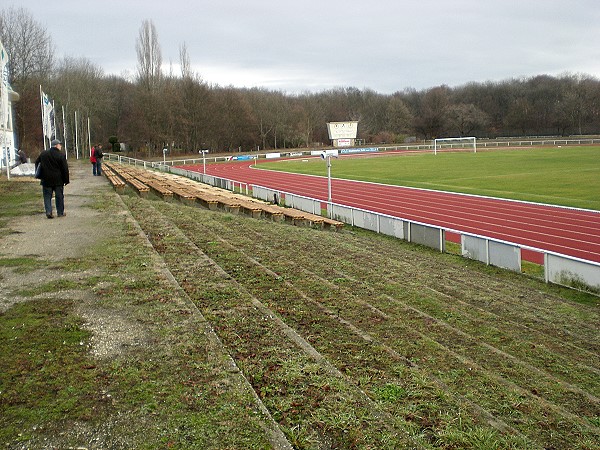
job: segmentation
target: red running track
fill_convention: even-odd
[[[600,263],[600,212],[468,195],[401,187],[374,183],[336,179],[332,179],[332,202],[386,214],[405,219],[502,240]],[[328,195],[328,183],[326,177],[295,174],[265,170],[251,167],[255,162],[245,161],[223,164],[210,164],[206,166],[208,174],[243,183],[247,183],[327,201]],[[543,256],[538,253],[524,250],[522,258],[543,264]],[[203,165],[181,167],[202,173]]]

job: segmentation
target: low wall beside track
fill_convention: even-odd
[[[540,253],[546,282],[573,288],[584,289],[596,293],[600,293],[600,264],[539,248],[531,247],[456,230],[408,220],[401,218],[302,196],[256,185],[250,185],[206,174],[173,167],[177,165],[206,163],[206,159],[188,159],[175,161],[151,162],[129,158],[119,155],[107,155],[108,159],[113,159],[125,164],[131,164],[150,169],[162,170],[214,186],[243,193],[263,200],[276,203],[315,214],[321,214],[344,223],[412,242],[445,252],[449,236],[459,237],[461,256],[498,267],[522,273],[522,252]],[[537,140],[533,141],[518,141],[538,145],[568,145],[572,141],[562,140],[554,140],[550,142]],[[588,140],[577,140],[580,144],[586,144]],[[591,143],[600,143],[600,139],[593,139]],[[511,145],[517,145],[512,140]]]

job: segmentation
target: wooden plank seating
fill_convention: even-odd
[[[149,179],[143,180],[138,177],[137,179],[143,182],[159,195],[166,201],[170,201],[174,198],[174,193],[165,185],[158,181],[153,179]]]
[[[238,194],[225,190],[221,190],[220,197],[224,205],[238,205],[242,211],[256,218],[263,216],[278,220],[281,214],[276,209],[272,208],[270,203],[264,202],[260,200]]]
[[[202,186],[195,182],[184,180],[176,180],[174,182],[181,186],[196,198],[196,200],[200,205],[209,209],[214,210],[221,208],[233,213],[238,213],[242,206],[239,200],[228,197],[216,188],[203,188]]]
[[[271,214],[276,214],[278,219],[284,220],[297,225],[308,225],[315,224],[322,220],[323,217],[303,211],[269,203],[265,203],[263,207],[271,212]]]
[[[211,196],[200,195],[196,193],[194,197],[195,197],[195,201],[201,205],[202,206],[210,210],[217,210],[219,205],[219,203],[218,199],[210,197]]]
[[[240,202],[240,210],[254,218],[260,218],[262,215],[263,210],[262,209],[256,202],[248,201],[244,202]]]
[[[111,169],[108,167],[104,167],[103,173],[117,192],[122,193],[127,184]]]
[[[275,205],[267,204],[263,206],[262,207],[263,211],[266,217],[270,217],[273,221],[281,222],[285,220],[284,212],[283,211],[282,212],[280,207],[279,207]]]
[[[134,189],[138,191],[139,195],[142,197],[146,197],[150,190],[150,188],[140,181],[135,178],[131,177],[127,178],[126,177],[126,182],[131,185]]]
[[[138,191],[139,195],[143,197],[146,197],[150,190],[150,188],[142,182],[136,179],[129,169],[124,166],[120,166],[118,167],[114,164],[105,163],[105,167],[108,166],[108,168],[114,170],[127,184],[131,185],[134,189]]]
[[[154,176],[154,172],[136,167],[128,167],[126,170],[131,176],[150,187],[153,191],[162,197],[165,201],[171,201],[176,194],[171,188],[171,185],[165,180],[159,177]],[[189,196],[182,192],[178,192],[179,198],[185,201],[189,201]]]
[[[339,221],[318,215],[290,208],[282,207],[278,205],[272,205],[272,207],[281,212],[282,215],[289,221],[297,225],[307,225],[318,226],[322,228],[334,227],[337,231],[344,227],[344,223]]]
[[[165,189],[168,189],[173,195],[176,198],[187,205],[191,205],[195,203],[196,199],[196,194],[186,186],[180,183],[175,182],[161,176],[161,174],[152,172],[151,174],[154,183],[161,186]]]
[[[230,191],[196,183],[190,180],[185,180],[184,183],[189,184],[197,192],[203,192],[203,197],[210,196],[217,199],[219,206],[225,209],[233,203],[230,202],[239,203],[240,208],[254,217],[265,216],[277,221],[286,220],[296,225],[310,225],[319,226],[325,228],[333,227],[339,231],[345,223],[314,214],[265,202],[260,200],[247,197]],[[215,190],[219,192],[218,196],[213,195]],[[261,209],[260,214],[255,208]],[[253,202],[249,208],[248,202]]]
[[[107,162],[104,166],[117,177],[121,177],[143,196],[151,189],[167,201],[175,197],[183,203],[190,206],[195,204],[210,210],[223,210],[234,214],[243,213],[254,218],[266,217],[274,221],[287,222],[301,226],[317,226],[321,228],[334,228],[339,231],[345,223],[318,215],[274,204],[223,189],[200,183],[177,175]],[[122,185],[126,184],[121,180]]]
[[[242,212],[242,206],[241,202],[237,199],[231,198],[223,195],[217,194],[218,195],[210,194],[205,192],[197,194],[203,198],[207,197],[214,199],[221,208],[228,212],[236,214]]]
[[[338,231],[342,229],[344,225],[344,222],[343,222],[328,218],[323,218],[323,225],[325,228],[329,228],[333,227]]]
[[[188,205],[192,205],[196,201],[196,197],[186,189],[174,184],[170,185],[170,189],[178,200]]]
[[[310,221],[307,218],[308,213],[298,210],[291,208],[282,208],[285,220],[296,225],[310,225]]]

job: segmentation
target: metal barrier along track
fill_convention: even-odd
[[[577,288],[590,288],[595,291],[600,291],[600,263],[532,246],[525,245],[483,235],[430,224],[346,205],[327,202],[317,199],[258,185],[237,182],[224,178],[161,164],[135,160],[128,163],[137,165],[148,166],[180,175],[208,184],[231,190],[237,190],[261,199],[274,202],[315,214],[326,214],[329,218],[362,228],[388,235],[433,248],[442,252],[446,251],[447,234],[451,233],[460,236],[461,256],[491,265],[518,272],[522,272],[522,263],[521,254],[523,250],[532,251],[543,255],[543,263],[546,282]]]
[[[436,249],[442,252],[446,252],[446,234],[452,233],[460,236],[462,256],[498,267],[518,272],[522,271],[521,251],[528,250],[542,254],[544,259],[545,282],[576,288],[588,287],[594,290],[600,290],[600,263],[586,260],[531,246],[524,245],[476,234],[415,221],[340,204],[324,202],[320,200],[256,185],[250,185],[250,194],[260,199],[270,201],[283,200],[286,206],[317,214],[325,208],[328,217],[354,226],[384,234]],[[221,185],[225,183],[222,179],[182,169],[168,168],[172,172],[210,184]]]

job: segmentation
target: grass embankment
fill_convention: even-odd
[[[36,270],[40,267],[81,274],[68,287],[55,282],[8,293],[23,300],[1,314],[0,360],[1,441],[14,449],[18,442],[71,446],[94,441],[105,448],[273,448],[278,438],[273,419],[292,448],[390,449],[405,448],[571,448],[592,449],[600,439],[599,330],[598,298],[579,293],[577,302],[570,291],[450,255],[444,255],[383,236],[350,228],[338,234],[125,196],[126,205],[152,243],[152,250],[138,234],[136,225],[118,214],[119,204],[109,194],[97,205],[107,211],[114,237],[100,244],[84,258],[59,262],[34,260],[35,269],[23,261],[1,260],[7,270]],[[77,291],[94,294],[84,310],[95,309],[139,332],[110,357],[94,356],[95,341],[75,299]]]
[[[331,170],[332,177],[473,194],[600,210],[600,146],[580,146],[576,147],[534,148],[503,150],[481,150],[476,153],[461,152],[421,153],[394,154],[333,159]],[[327,176],[326,164],[319,159],[260,162],[261,168]]]

